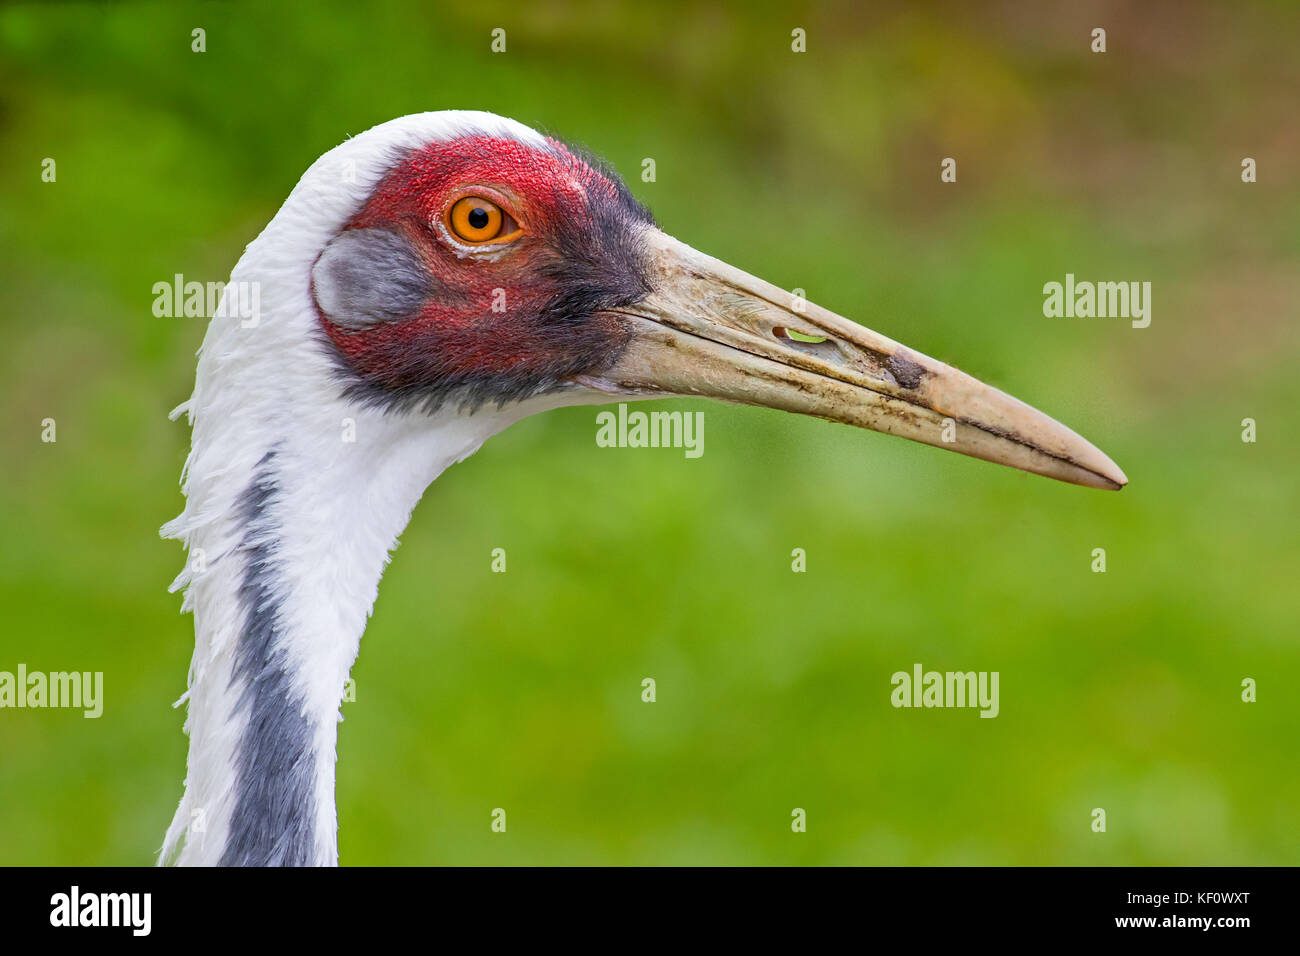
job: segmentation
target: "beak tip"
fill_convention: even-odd
[[[1099,486],[1106,490],[1120,491],[1128,485],[1128,479],[1125,473],[1109,458],[1105,458],[1104,467],[1095,469],[1094,473],[1106,484]]]

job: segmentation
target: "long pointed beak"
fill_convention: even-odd
[[[652,228],[646,234],[653,292],[636,306],[618,310],[633,336],[618,361],[598,377],[585,376],[582,383],[608,393],[646,397],[667,395],[698,396],[801,413],[898,436],[1079,485],[1116,490],[1128,483],[1120,468],[1091,443],[1038,410],[951,367],[693,249]]]

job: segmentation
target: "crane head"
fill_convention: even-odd
[[[350,397],[416,413],[452,404],[466,411],[551,395],[555,405],[669,396],[695,396],[790,411],[891,434],[1076,484],[1118,490],[1128,479],[1104,453],[1054,419],[972,377],[668,237],[612,170],[561,143],[514,124],[488,129],[469,123],[442,137],[391,151],[383,172],[356,212],[330,237],[311,267],[311,294],[319,324],[335,353]]]

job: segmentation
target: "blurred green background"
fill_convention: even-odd
[[[184,690],[193,626],[167,588],[184,555],[156,529],[182,507],[177,481],[190,436],[166,414],[189,394],[203,320],[154,318],[151,285],[174,275],[221,280],[313,159],[348,136],[399,114],[442,108],[487,108],[584,144],[611,160],[672,235],[1000,386],[1078,429],[1122,464],[1132,484],[1119,495],[1076,488],[878,435],[760,410],[673,401],[706,412],[706,452],[598,449],[590,407],[524,420],[442,477],[425,496],[382,584],[340,730],[339,841],[343,863],[1295,864],[1300,862],[1297,669],[1300,161],[1295,5],[1085,4],[714,6],[333,3],[292,6],[221,4],[10,5],[0,10],[0,500],[0,669],[104,671],[106,712],[0,710],[0,864],[150,863],[181,792],[186,743],[173,702]],[[929,669],[1000,671],[1002,714],[891,708],[889,675],[919,662]],[[1153,323],[1043,317],[1041,286],[1069,272],[1083,279],[1152,281]],[[491,808],[507,808],[509,833],[490,833]],[[1094,26],[1108,29],[1108,53],[1088,51]],[[489,573],[493,547],[507,548],[508,573]],[[1242,157],[1258,160],[1258,184],[1240,182]],[[938,181],[945,156],[958,159],[958,183]],[[791,808],[807,810],[808,833],[791,833]],[[1091,808],[1107,809],[1108,833],[1091,832]],[[492,28],[507,30],[507,53],[488,51]],[[1242,678],[1258,680],[1258,703],[1240,701]],[[807,549],[808,573],[791,573],[792,548]],[[658,680],[658,702],[641,703],[642,678]],[[58,443],[40,442],[43,418],[57,419]],[[790,52],[792,28],[807,30],[807,53]],[[1258,420],[1258,443],[1241,442],[1244,417]],[[57,183],[41,182],[42,158],[57,159]],[[1090,572],[1095,547],[1107,549],[1108,572]],[[206,53],[190,52],[192,28],[206,29]],[[657,182],[640,181],[642,158],[656,159]]]

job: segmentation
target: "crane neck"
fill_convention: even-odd
[[[191,559],[178,584],[186,586],[186,605],[195,615],[195,653],[191,666],[186,727],[190,740],[185,793],[164,843],[163,861],[205,865],[331,865],[337,862],[335,768],[340,702],[389,555],[426,487],[449,465],[473,453],[486,438],[518,417],[521,412],[465,415],[446,410],[433,416],[396,416],[328,401],[304,414],[281,414],[272,430],[259,409],[233,411],[210,429],[205,415],[198,414],[186,483],[187,510],[167,532],[186,538]]]

